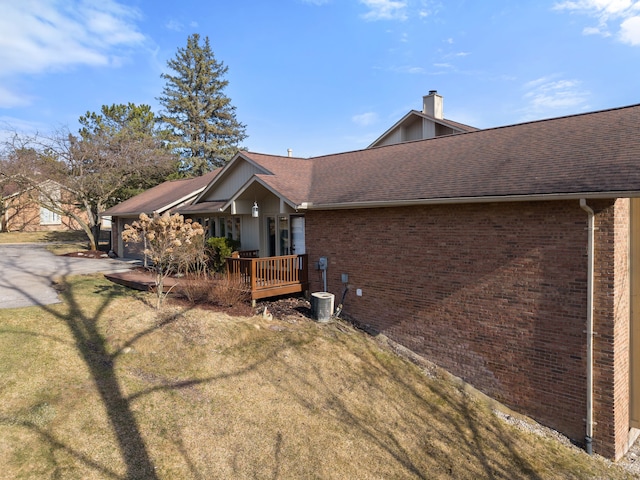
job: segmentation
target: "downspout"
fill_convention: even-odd
[[[588,261],[587,284],[587,327],[586,331],[587,337],[587,403],[586,426],[585,449],[589,456],[593,454],[592,444],[593,430],[593,335],[594,337],[593,327],[594,269],[594,211],[587,204],[584,198],[580,200],[580,206],[588,215]]]

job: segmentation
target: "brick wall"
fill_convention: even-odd
[[[587,216],[576,201],[479,204],[308,212],[306,216],[307,253],[312,267],[320,256],[328,256],[327,288],[340,300],[343,292],[341,273],[348,274],[350,287],[344,301],[344,312],[357,322],[388,336],[443,367],[493,397],[580,442],[584,440],[586,405],[586,354]],[[596,384],[597,400],[594,450],[612,457],[618,453],[623,430],[628,430],[628,413],[621,408],[628,384],[623,368],[614,371],[615,362],[622,362],[628,342],[628,307],[624,307],[624,280],[618,275],[625,264],[624,235],[625,205],[602,202],[598,203],[598,241],[605,245],[596,260],[599,271],[598,322]],[[311,268],[311,291],[322,290],[321,273]],[[356,296],[356,289],[362,289],[362,296]]]
[[[5,209],[3,221],[3,227],[8,231],[45,231],[78,230],[82,227],[71,217],[67,216],[61,216],[59,223],[51,224],[41,224],[40,210],[40,205],[33,201],[29,193],[13,197],[5,201]],[[76,213],[86,219],[86,214],[79,209],[75,209]],[[73,208],[71,204],[64,206],[69,209]]]
[[[620,199],[615,202],[591,202],[596,213],[596,244],[594,284],[595,288],[594,299],[594,422],[594,448],[607,457],[619,458],[626,451],[629,428],[629,321],[630,317],[629,276],[629,199]]]

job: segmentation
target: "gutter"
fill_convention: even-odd
[[[587,328],[586,332],[587,336],[587,400],[585,449],[589,456],[593,454],[592,444],[593,432],[593,338],[594,334],[593,330],[593,326],[594,270],[594,211],[587,205],[586,199],[580,198],[580,206],[588,215],[588,261],[587,294]]]
[[[348,202],[322,203],[304,202],[296,206],[296,210],[332,210],[412,206],[421,205],[435,205],[458,204],[512,202],[547,201],[594,199],[623,198],[631,198],[640,197],[640,191],[605,191],[601,192],[590,192],[539,194],[505,195],[462,197],[452,197],[430,198],[399,200],[383,200]]]

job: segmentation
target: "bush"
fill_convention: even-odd
[[[230,276],[225,273],[219,273],[212,276],[208,275],[190,275],[181,279],[177,293],[188,301],[193,304],[201,304],[206,303],[223,307],[234,307],[246,302],[249,298],[249,291],[239,276]]]
[[[180,279],[179,285],[177,293],[185,298],[192,304],[205,303],[210,303],[211,293],[213,289],[214,281],[210,275],[206,274],[191,274]]]
[[[226,307],[235,306],[248,300],[249,296],[249,291],[245,284],[239,276],[232,276],[225,274],[217,274],[214,279],[213,288],[210,293],[209,301],[218,305]]]
[[[228,238],[220,237],[211,237],[207,240],[206,244],[208,252],[209,264],[212,271],[221,273],[226,271],[226,258],[231,257],[232,252],[238,250],[240,246],[239,242]]]

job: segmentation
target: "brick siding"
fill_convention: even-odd
[[[306,233],[312,291],[322,290],[322,276],[313,266],[321,255],[328,257],[327,288],[340,302],[343,292],[341,273],[348,274],[349,286],[344,303],[344,312],[359,324],[386,335],[427,358],[500,401],[581,443],[585,435],[586,393],[587,216],[576,201],[452,205],[308,212],[306,216]],[[625,285],[628,242],[628,202],[593,202],[597,213],[596,284],[595,409],[594,451],[617,458],[625,448],[628,429],[628,289]]]

